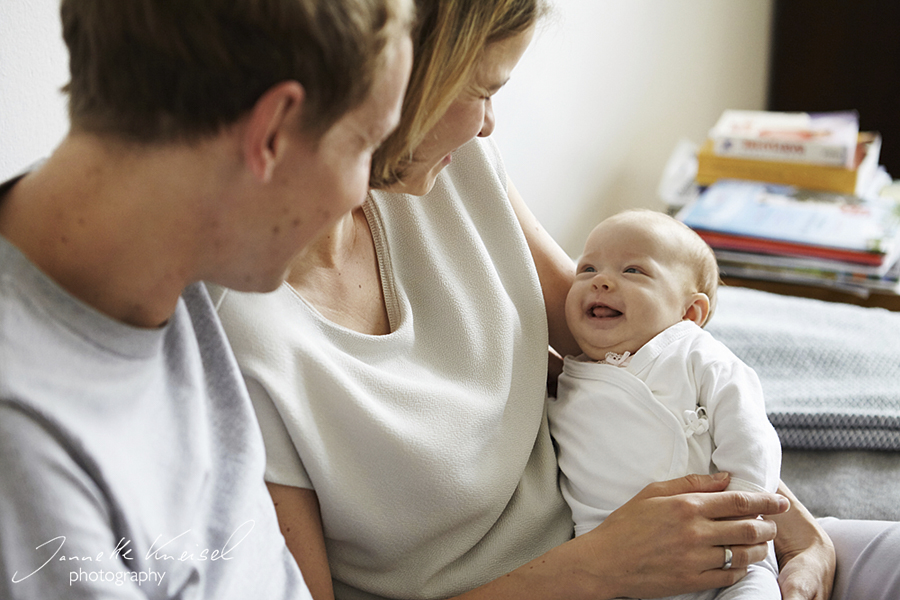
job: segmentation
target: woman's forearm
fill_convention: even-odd
[[[326,553],[324,536],[318,499],[314,490],[282,485],[267,483],[268,488],[274,504],[281,531],[287,546],[298,565],[312,597],[316,600],[334,600],[334,594],[329,566]]]
[[[775,549],[780,569],[779,582],[784,600],[826,600],[830,597],[834,579],[835,567],[835,550],[831,541],[812,515],[785,485],[782,481],[777,491],[791,501],[791,509],[787,512],[769,517],[778,527]]]
[[[785,509],[788,504],[774,495],[733,492],[711,493],[722,491],[729,481],[708,476],[689,476],[680,479],[651,485],[605,520],[599,527],[552,550],[510,573],[458,597],[462,600],[513,599],[596,599],[623,597],[656,597],[727,586],[743,577],[749,564],[761,560],[767,553],[767,542],[775,536],[773,524],[753,518],[758,514],[775,514]],[[723,571],[724,545],[734,550],[733,567]]]
[[[754,516],[776,514],[788,507],[784,499],[774,495],[721,491],[728,485],[727,477],[694,475],[675,480],[652,484],[615,512],[594,530],[561,545],[509,573],[458,597],[462,600],[554,600],[602,599],[621,597],[655,597],[727,586],[743,577],[749,564],[762,559],[767,551],[766,542],[775,537],[776,529],[772,522],[759,520]],[[270,484],[270,489],[285,538],[316,600],[333,599],[333,593],[315,491]],[[733,553],[733,568],[723,571],[724,546],[729,546]]]

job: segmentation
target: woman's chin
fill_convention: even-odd
[[[391,191],[399,192],[417,196],[422,196],[430,192],[435,184],[437,176],[443,168],[444,165],[440,165],[425,174],[405,177],[397,184],[391,187]]]

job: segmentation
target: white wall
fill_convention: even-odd
[[[597,221],[628,206],[662,208],[655,191],[666,160],[682,136],[699,144],[724,108],[764,108],[772,0],[555,0],[557,18],[538,35],[507,85],[493,100],[497,121],[495,135],[503,153],[510,176],[542,223],[573,257],[580,254],[584,238]]]
[[[665,162],[680,137],[699,142],[724,108],[761,108],[764,104],[772,0],[555,0],[556,16],[537,37],[507,86],[494,99],[498,123],[496,135],[512,178],[535,213],[572,256],[579,254],[584,236],[598,219],[627,206],[660,206],[654,193]],[[67,80],[67,58],[60,36],[57,0],[0,0],[0,181],[50,152],[66,132],[65,103],[58,89]]]
[[[0,0],[0,181],[18,173],[39,158],[47,155],[59,142],[68,129],[65,100],[59,89],[68,81],[68,62],[65,47],[62,41],[59,14],[59,0]]]

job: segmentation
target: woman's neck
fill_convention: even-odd
[[[293,285],[295,281],[300,284],[310,273],[320,269],[339,269],[347,263],[352,261],[354,257],[359,250],[358,246],[367,237],[372,238],[368,230],[368,225],[362,208],[358,208],[353,211],[344,215],[331,227],[323,231],[317,238],[298,254],[291,264],[287,281]]]
[[[288,284],[327,319],[337,324],[359,332],[371,335],[381,335],[391,332],[381,282],[381,276],[371,230],[362,208],[358,208],[338,221],[333,227],[323,233],[293,261],[287,279]]]

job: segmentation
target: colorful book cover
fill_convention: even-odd
[[[706,189],[697,199],[679,212],[678,218],[695,230],[714,248],[795,256],[810,256],[873,265],[895,260],[900,250],[900,211],[897,200],[882,197],[863,200],[849,195],[812,191],[794,187],[733,180],[720,180]]]

